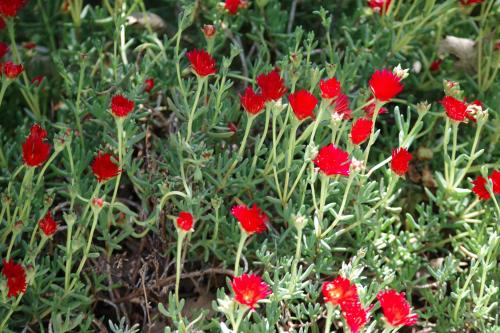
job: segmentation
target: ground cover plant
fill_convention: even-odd
[[[499,332],[498,281],[500,167],[498,93],[499,43],[497,33],[500,8],[495,0],[347,0],[343,1],[259,0],[194,1],[154,0],[0,0],[0,259],[0,332]]]

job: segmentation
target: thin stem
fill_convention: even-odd
[[[459,123],[457,122],[453,122],[452,125],[453,140],[452,145],[452,154],[450,166],[450,171],[448,187],[451,189],[451,188],[454,183],[455,174],[456,162],[457,140],[458,125]]]
[[[248,238],[248,234],[243,230],[241,230],[241,234],[239,243],[236,256],[234,270],[234,275],[235,277],[238,276],[239,266],[240,259],[243,247],[247,238]]]
[[[354,178],[355,173],[353,172],[352,171],[348,179],[348,180],[341,204],[341,205],[334,221],[325,231],[321,236],[322,238],[332,231],[341,219],[344,210],[347,202],[347,199],[350,193],[350,188],[352,184],[352,182]]]
[[[190,115],[189,114],[187,129],[186,142],[189,143],[192,133],[192,124],[194,119],[195,113],[200,97],[203,87],[203,82],[204,80],[202,78],[198,77],[197,84],[198,85],[196,93],[195,98]]]
[[[463,179],[469,170],[472,165],[472,164],[475,159],[474,155],[475,155],[483,123],[481,120],[476,129],[475,135],[471,150],[466,167],[461,171],[454,183],[453,187],[457,187]]]
[[[179,292],[180,280],[182,263],[182,244],[186,234],[184,231],[178,231],[177,249],[176,256],[176,275],[175,294],[176,304],[179,305]]]
[[[72,255],[73,253],[71,245],[72,238],[70,237],[72,236],[73,224],[69,224],[67,229],[66,250],[66,254],[65,275],[65,281],[64,285],[65,291],[66,293],[69,289],[70,278],[72,259]]]
[[[297,234],[296,250],[292,268],[291,278],[292,284],[290,290],[292,293],[295,288],[298,266],[301,257],[301,253],[302,237],[303,229],[298,227]]]
[[[332,305],[329,303],[326,304],[327,310],[327,314],[325,326],[324,333],[330,333],[331,323],[332,323],[333,309],[334,309]]]

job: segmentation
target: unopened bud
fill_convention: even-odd
[[[314,143],[310,143],[306,148],[304,156],[305,161],[308,162],[314,160],[318,154],[318,148]]]
[[[296,215],[293,215],[292,218],[294,225],[297,230],[301,230],[307,225],[308,219],[302,215],[300,214]]]
[[[213,38],[214,37],[216,33],[216,29],[214,25],[204,25],[202,29],[201,29],[204,35],[207,39]]]
[[[393,74],[397,76],[400,80],[404,80],[405,78],[409,76],[409,69],[402,69],[401,65],[399,63],[393,70]]]
[[[361,160],[357,160],[356,158],[352,158],[351,161],[351,170],[355,172],[359,172],[363,170],[364,168],[364,162]]]

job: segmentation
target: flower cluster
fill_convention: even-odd
[[[340,306],[343,317],[351,332],[356,333],[360,331],[368,322],[369,318],[369,313],[372,307],[364,308],[360,300],[356,285],[349,280],[341,276],[339,276],[331,281],[325,282],[322,287],[322,292],[325,302],[329,303],[333,306]],[[384,315],[384,319],[387,324],[393,327],[406,326],[413,326],[418,321],[418,314],[413,313],[409,303],[406,301],[404,293],[399,293],[394,290],[388,290],[386,291],[380,291],[377,296]]]

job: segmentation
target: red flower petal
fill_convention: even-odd
[[[21,265],[14,262],[13,260],[7,261],[4,258],[3,263],[2,275],[7,279],[8,297],[16,297],[20,294],[25,292],[27,287],[26,282],[26,274],[24,269]]]
[[[26,140],[22,145],[23,159],[28,166],[35,167],[39,166],[46,162],[49,157],[51,148],[50,144],[46,143],[45,141],[47,133],[42,127],[35,123],[31,128],[30,133]]]
[[[322,98],[327,99],[332,99],[338,97],[341,92],[341,85],[339,81],[335,78],[330,78],[332,79],[325,80],[321,80],[319,86],[322,94]]]
[[[245,110],[248,114],[256,115],[263,110],[266,100],[262,95],[255,93],[252,87],[247,87],[243,95],[240,96],[240,100],[241,104]]]
[[[11,61],[9,61],[4,64],[3,65],[3,72],[4,74],[7,78],[12,80],[17,78],[24,70],[24,68],[22,64],[16,64]]]
[[[334,305],[340,305],[347,302],[358,302],[359,300],[356,285],[349,280],[339,276],[332,281],[325,282],[322,287],[322,292],[325,302],[328,302]]]
[[[393,72],[386,69],[381,70],[377,70],[372,76],[369,82],[369,85],[373,95],[377,100],[382,102],[386,102],[397,96],[404,88],[403,84],[400,82],[400,78],[393,73]]]
[[[216,74],[216,62],[210,54],[204,50],[199,50],[195,49],[186,53],[186,55],[191,65],[192,68],[198,76],[205,77],[212,74]]]
[[[349,174],[350,163],[348,153],[339,148],[335,147],[332,143],[322,148],[314,160],[314,164],[327,176],[337,175],[348,176]]]
[[[400,176],[402,176],[407,172],[409,167],[409,163],[412,159],[412,157],[411,153],[409,153],[407,149],[401,147],[396,149],[392,150],[391,168],[393,172]]]
[[[45,216],[45,217],[41,219],[38,223],[39,223],[39,227],[46,236],[49,237],[53,235],[57,230],[57,224],[53,218],[52,217],[51,212],[48,212]]]
[[[299,120],[303,120],[309,117],[315,117],[313,112],[318,102],[316,97],[306,90],[300,90],[296,92],[289,95],[289,101],[295,115]]]
[[[342,93],[339,93],[338,97],[331,103],[335,105],[334,113],[340,114],[343,120],[348,120],[352,119],[352,111],[349,106],[349,101],[348,96]]]
[[[350,137],[353,144],[358,145],[362,143],[369,138],[372,132],[373,124],[372,120],[364,118],[359,118],[353,125],[351,129]]]
[[[27,2],[27,0],[1,0],[0,3],[0,14],[7,17],[13,17],[17,15],[17,12],[25,6]]]
[[[10,49],[8,44],[1,42],[0,43],[0,58],[2,58],[8,53]]]
[[[268,221],[268,216],[258,207],[255,204],[250,208],[244,205],[238,205],[233,207],[231,211],[232,215],[237,219],[243,229],[249,234],[257,233],[261,233],[267,230],[266,224]]]
[[[178,217],[176,221],[178,227],[183,230],[187,232],[192,231],[193,225],[193,217],[191,213],[187,212],[181,212]]]
[[[130,100],[126,98],[122,95],[114,95],[111,101],[111,109],[113,114],[117,117],[126,117],[129,113],[133,111],[135,105],[134,101]]]
[[[440,101],[445,110],[447,115],[451,120],[461,122],[465,121],[467,118],[467,104],[464,102],[454,98],[450,96],[446,96]]]
[[[271,294],[270,286],[264,282],[260,277],[254,274],[244,274],[238,277],[235,277],[231,283],[235,296],[235,300],[239,303],[247,306],[254,309],[257,302],[266,298]]]
[[[390,5],[392,0],[368,0],[368,4],[372,9],[380,14],[385,14],[389,8]]]
[[[341,304],[342,314],[345,320],[347,325],[352,333],[358,333],[367,323],[369,318],[368,313],[362,306],[359,301],[355,302],[346,302]]]
[[[490,194],[486,188],[487,181],[484,177],[480,176],[479,176],[474,180],[472,182],[473,186],[472,191],[482,200],[487,200],[491,198]]]
[[[273,100],[279,100],[287,91],[284,81],[280,76],[278,67],[272,71],[266,74],[259,75],[256,79],[257,83],[261,90],[262,94],[266,101]]]
[[[148,93],[150,93],[153,88],[154,88],[155,84],[154,80],[153,78],[149,78],[144,81],[144,90]]]
[[[241,0],[226,0],[224,6],[225,9],[232,15],[236,14],[240,6],[241,2]]]
[[[389,290],[387,291],[381,291],[377,296],[383,311],[386,322],[390,325],[394,327],[401,326],[401,325],[408,326],[413,326],[417,322],[418,318],[418,314],[411,312],[411,308],[408,302],[405,300],[405,292],[399,293],[394,290]]]
[[[117,164],[114,163],[111,159],[112,155],[111,154],[99,152],[97,156],[94,159],[91,165],[92,170],[99,183],[100,182],[104,182],[113,178],[117,176],[121,171]]]

